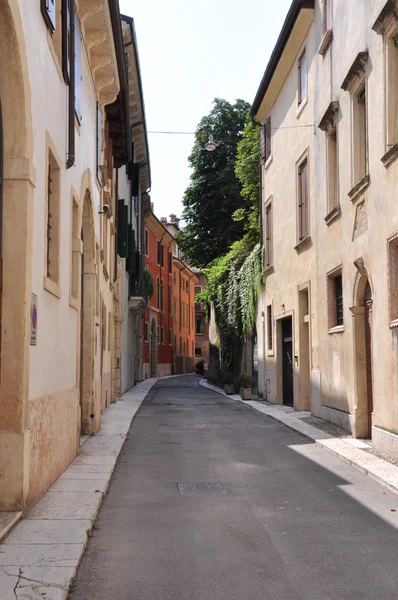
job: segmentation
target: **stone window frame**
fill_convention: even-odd
[[[72,186],[71,193],[71,236],[70,240],[71,244],[70,263],[70,288],[69,305],[77,311],[80,309],[80,296],[81,274],[81,263],[83,251],[83,243],[79,229],[80,217],[80,204],[76,192]]]
[[[297,160],[295,164],[296,177],[296,238],[297,242],[294,248],[298,254],[300,254],[311,247],[312,247],[311,228],[311,217],[310,204],[311,200],[310,189],[310,176],[311,172],[310,165],[310,160],[309,147],[307,147]],[[299,171],[305,160],[307,163],[307,201],[308,223],[308,234],[304,237],[300,239],[300,217],[299,204],[301,196]]]
[[[333,39],[333,0],[321,0],[322,4],[322,14],[323,36],[321,43],[318,50],[318,54],[323,56],[329,48],[331,43]]]
[[[330,335],[345,332],[344,305],[344,297],[343,274],[343,266],[341,263],[340,265],[327,273],[327,318],[328,334]],[[341,276],[342,280],[343,308],[343,324],[337,325],[335,280],[339,276]]]
[[[267,356],[275,356],[275,344],[273,326],[274,320],[273,301],[266,305],[266,340]],[[270,326],[269,315],[271,318],[271,331],[269,330]],[[269,342],[271,339],[271,347]]]
[[[339,175],[339,144],[338,125],[339,101],[332,101],[329,105],[317,128],[325,132],[326,149],[325,153],[326,159],[326,213],[325,221],[328,226],[341,216],[340,194]],[[331,197],[330,188],[331,190],[331,180],[332,176],[331,171],[329,147],[331,137],[335,133],[336,137],[336,145],[335,168],[336,172],[334,176],[335,194],[335,201],[333,205],[330,201]]]
[[[396,0],[388,0],[376,20],[372,28],[375,32],[383,37],[384,63],[384,132],[385,154],[381,157],[381,161],[387,169],[398,157],[398,120],[396,116],[398,111],[398,76],[391,77],[391,73],[396,73],[398,68],[398,46],[395,41],[398,35],[398,6]],[[395,123],[394,132],[391,131],[391,118],[395,118]]]
[[[350,93],[351,103],[351,180],[352,189],[347,193],[353,204],[360,197],[370,184],[369,167],[368,104],[368,89],[367,66],[370,53],[366,50],[358,53],[349,70],[340,88]],[[363,88],[365,91],[365,130],[363,134],[365,138],[365,146],[364,173],[357,174],[358,168],[357,164],[359,149],[358,145],[360,138],[357,131],[356,116],[358,112],[358,96]]]
[[[47,131],[46,138],[45,190],[44,234],[44,265],[43,288],[50,293],[59,299],[62,297],[60,284],[62,260],[61,262],[61,224],[62,188],[61,167],[62,163],[61,159],[56,150],[55,146]],[[51,202],[52,206],[51,210],[52,220],[52,247],[50,251],[55,266],[54,275],[48,274],[48,221],[49,209],[48,184],[49,170],[52,163],[54,171],[52,183]]]
[[[387,262],[388,284],[388,299],[389,321],[390,329],[398,327],[398,231],[397,231],[387,239]]]

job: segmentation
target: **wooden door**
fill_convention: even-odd
[[[368,431],[368,437],[371,438],[372,415],[373,409],[373,389],[372,366],[372,335],[371,324],[372,302],[372,296],[369,282],[367,282],[365,288],[364,296],[365,308],[365,333],[366,355],[366,378],[367,400]]]

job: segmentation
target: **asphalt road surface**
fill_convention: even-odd
[[[398,593],[398,511],[398,498],[368,477],[298,434],[247,406],[199,386],[196,375],[159,381],[149,394],[137,414],[116,467],[109,492],[105,498],[92,536],[78,573],[72,600],[397,600]],[[214,486],[190,486],[182,494],[177,484],[222,484]]]

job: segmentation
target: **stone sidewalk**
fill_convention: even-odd
[[[75,460],[15,527],[0,546],[0,600],[65,600],[82,556],[104,495],[107,490],[116,462],[129,430],[131,422],[149,391],[159,379],[153,378],[141,383],[123,395],[119,401],[108,408],[102,416],[101,431],[95,436],[85,438],[80,453]]]
[[[311,413],[306,411],[297,412],[290,407],[255,400],[249,401],[243,401],[239,394],[227,396],[237,401],[241,401],[258,411],[282,423],[292,429],[313,440],[319,446],[336,455],[398,495],[398,467],[384,460],[365,451],[370,446],[359,440],[349,437],[338,438],[302,420],[311,417]],[[209,384],[206,380],[202,379],[200,385],[226,396],[221,388]]]

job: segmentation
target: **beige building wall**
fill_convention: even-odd
[[[1,61],[1,77],[8,87],[0,86],[4,125],[5,159],[9,165],[3,197],[5,206],[4,227],[8,233],[4,242],[4,277],[1,364],[0,411],[2,415],[9,398],[13,410],[0,426],[1,470],[4,476],[0,485],[0,508],[23,508],[38,498],[72,460],[78,451],[81,423],[85,431],[95,433],[100,428],[100,414],[111,399],[111,354],[113,330],[113,302],[112,279],[103,266],[112,264],[112,226],[108,226],[108,258],[100,261],[102,220],[107,217],[99,215],[103,191],[96,177],[97,119],[97,100],[103,107],[115,99],[119,89],[118,75],[109,9],[103,4],[99,8],[95,22],[83,2],[77,4],[83,32],[82,55],[82,122],[75,125],[76,147],[75,167],[66,170],[68,89],[64,81],[55,41],[49,33],[37,2],[34,10],[28,0],[0,0],[1,24],[0,49],[5,57],[7,45],[15,54],[14,63]],[[53,215],[53,235],[59,235],[56,283],[47,277],[47,197],[49,152],[59,168],[59,183],[53,183],[53,193],[59,192],[59,213]],[[84,253],[86,351],[85,355],[83,393],[89,402],[81,415],[80,404],[81,345],[80,276],[83,247]],[[31,292],[37,295],[38,321],[36,346],[30,344],[30,314]],[[110,78],[101,82],[101,65],[94,71],[96,46],[101,42],[103,55],[110,55],[105,67]],[[101,296],[106,314],[106,347],[101,365],[100,349],[102,324],[98,300]],[[9,142],[17,129],[21,125],[21,149]],[[18,319],[13,338],[9,338],[10,318],[13,313]],[[19,273],[22,294],[11,277],[11,273]],[[91,27],[90,46],[88,50],[86,27]],[[21,381],[20,389],[13,388],[13,377]],[[13,202],[20,206],[20,218],[13,207]],[[10,97],[18,110],[11,111]],[[72,286],[73,272],[78,288]],[[83,226],[84,243],[79,235]],[[20,182],[17,186],[13,182],[15,176]]]
[[[398,453],[398,396],[397,339],[391,310],[396,298],[395,260],[393,251],[389,263],[389,240],[398,231],[398,217],[396,202],[398,167],[394,145],[398,140],[396,125],[391,139],[389,135],[388,112],[393,102],[396,120],[397,63],[392,71],[388,72],[391,53],[398,52],[392,43],[398,32],[395,17],[396,3],[383,0],[367,3],[357,0],[347,3],[334,0],[332,18],[333,40],[324,55],[316,57],[317,89],[323,91],[317,95],[315,106],[315,124],[319,123],[331,101],[338,102],[337,123],[339,202],[341,215],[329,225],[325,224],[327,192],[326,133],[317,127],[316,160],[318,165],[316,186],[319,203],[317,226],[319,232],[318,271],[320,342],[320,366],[322,374],[322,416],[342,425],[359,437],[371,435],[376,446],[385,451]],[[342,266],[344,326],[340,332],[328,334],[328,304],[327,274],[338,266]],[[367,181],[358,187],[358,177],[355,171],[355,143],[359,135],[355,112],[358,89],[366,85],[366,117]],[[371,364],[373,411],[366,383],[365,320],[369,315],[371,336]],[[317,41],[322,37],[321,7],[318,2],[316,13]],[[364,287],[367,280],[370,286],[369,310],[365,313]],[[385,155],[390,150],[390,159]]]
[[[319,377],[317,359],[317,331],[315,317],[310,308],[316,305],[316,208],[314,150],[313,105],[315,73],[311,63],[317,50],[312,23],[312,11],[305,11],[296,26],[283,63],[275,75],[277,91],[270,91],[260,107],[258,117],[262,122],[271,117],[271,154],[262,169],[263,220],[265,224],[267,207],[272,203],[272,249],[273,259],[265,272],[265,287],[259,302],[257,325],[259,361],[259,394],[269,401],[279,403],[287,402],[283,380],[282,331],[283,323],[290,319],[292,323],[292,350],[290,359],[293,364],[293,404],[296,409],[308,409],[319,400]],[[309,236],[300,242],[298,227],[298,167],[306,158],[308,165],[309,220]],[[307,97],[299,105],[298,92],[298,60],[305,50],[307,57],[308,70],[307,79]],[[269,340],[270,321],[267,307],[271,307],[272,331],[272,349]],[[308,311],[301,308],[304,294],[308,294]],[[267,233],[264,226],[264,245]]]
[[[323,1],[315,0],[313,11],[302,3],[256,115],[263,124],[271,113],[272,125],[272,155],[263,170],[263,201],[273,200],[273,239],[274,269],[266,271],[266,287],[259,304],[257,326],[264,340],[260,347],[260,391],[272,402],[283,402],[280,329],[281,318],[290,313],[293,319],[294,377],[294,405],[296,409],[311,408],[312,413],[353,432],[356,437],[371,437],[376,448],[394,455],[398,454],[397,286],[398,280],[396,272],[398,219],[396,196],[398,173],[398,49],[397,2],[381,0],[371,2],[334,0],[327,3],[332,10],[325,19]],[[311,247],[298,256],[294,249],[297,193],[294,186],[294,165],[306,145],[309,149],[309,193]],[[309,325],[311,382],[309,403],[299,380],[304,366],[300,334],[305,341],[298,291],[307,281],[310,285],[310,304],[307,321]],[[304,38],[299,32],[304,19],[313,16],[313,23],[305,37],[308,50],[308,104],[297,120],[297,61]],[[272,301],[274,349],[268,352],[267,307]],[[337,322],[336,288],[336,276],[342,276],[342,312]],[[286,67],[290,62],[291,68],[285,80]],[[300,122],[311,127],[299,129]]]

